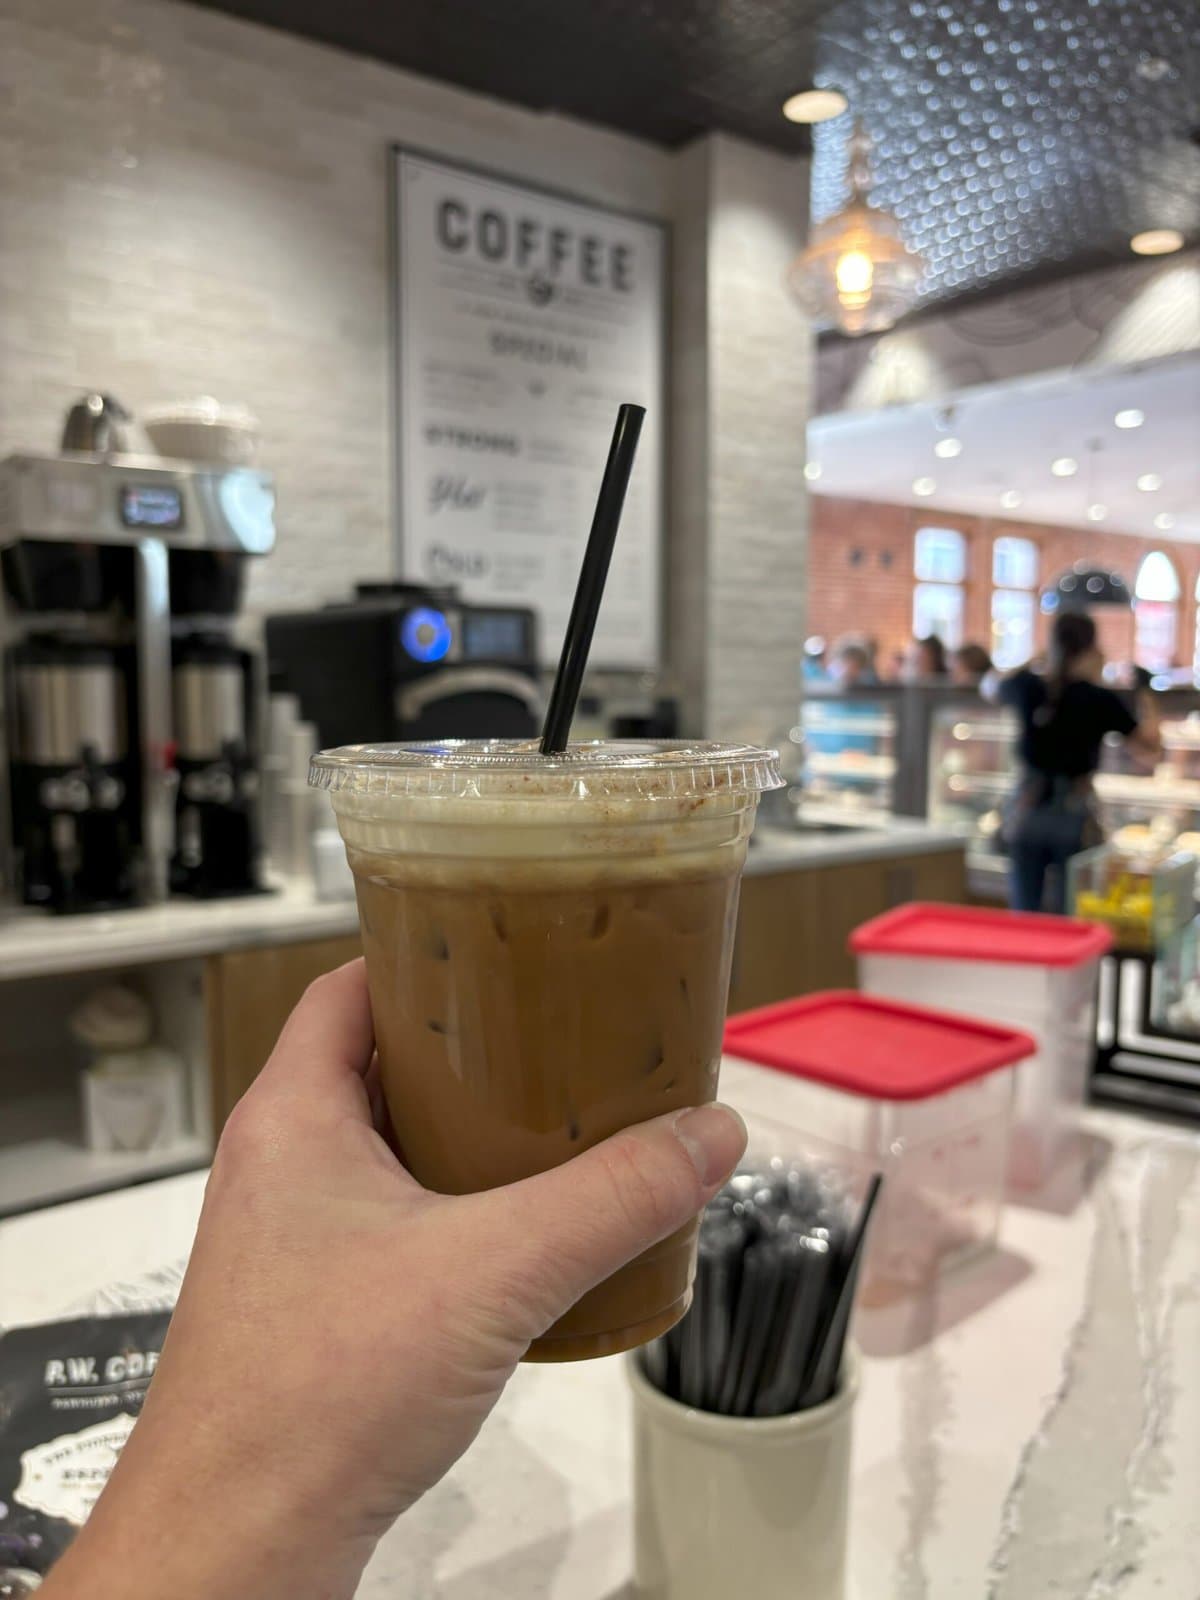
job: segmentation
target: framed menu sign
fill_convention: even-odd
[[[459,585],[468,601],[529,605],[539,613],[543,658],[556,661],[618,406],[624,400],[645,405],[647,414],[591,656],[595,666],[651,669],[659,660],[663,482],[665,229],[662,225],[398,147],[394,152],[397,375],[397,504],[404,578]]]

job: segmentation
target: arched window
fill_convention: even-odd
[[[1155,550],[1147,554],[1138,569],[1134,592],[1136,600],[1163,603],[1175,603],[1180,599],[1181,589],[1177,572],[1172,561],[1163,551]]]
[[[963,641],[964,585],[966,575],[966,540],[958,530],[935,527],[924,527],[916,531],[914,542],[914,575],[917,580],[913,594],[913,631],[916,638],[936,634],[947,647],[954,648]]]
[[[1151,671],[1163,671],[1174,665],[1178,626],[1178,613],[1181,588],[1176,568],[1170,558],[1160,549],[1148,553],[1139,566],[1134,588],[1135,632],[1134,656],[1137,664]]]

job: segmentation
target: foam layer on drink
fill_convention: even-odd
[[[757,795],[726,793],[691,798],[564,800],[530,792],[517,799],[435,800],[335,793],[333,800],[339,826],[354,870],[403,882],[439,883],[544,881],[549,874],[559,883],[617,881],[704,876],[734,869],[743,859],[756,808]]]
[[[372,857],[371,870],[402,879],[413,869],[421,882],[506,881],[542,876],[550,862],[559,883],[572,876],[586,882],[634,875],[653,878],[702,875],[731,868],[739,860],[752,825],[758,793],[780,782],[774,753],[736,745],[683,741],[582,743],[559,756],[543,757],[532,741],[447,741],[430,745],[352,746],[322,753],[314,760],[310,781],[329,790],[350,858]]]

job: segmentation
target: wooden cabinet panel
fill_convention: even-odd
[[[914,890],[911,899],[959,904],[967,900],[967,876],[965,851],[949,851],[917,858],[912,862],[916,870]]]
[[[966,890],[965,863],[962,851],[749,876],[743,881],[730,994],[731,1013],[818,990],[856,986],[856,964],[846,945],[856,926],[892,907],[916,898],[961,903]]]
[[[284,1022],[308,984],[322,974],[358,956],[362,949],[357,935],[234,952],[211,957],[206,964],[206,1004],[210,1054],[214,1133],[218,1134],[231,1109],[257,1075],[272,1050]]]

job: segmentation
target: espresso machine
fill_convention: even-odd
[[[539,728],[542,709],[536,614],[528,607],[470,604],[454,590],[392,581],[357,585],[354,598],[310,611],[270,615],[264,621],[271,688],[296,695],[303,717],[315,725],[320,745],[439,738],[530,738]]]
[[[59,455],[21,454],[0,462],[0,640],[3,652],[0,871],[13,899],[63,912],[160,901],[171,889],[195,895],[242,892],[257,888],[255,660],[231,641],[247,558],[269,553],[275,538],[273,481],[261,471],[76,449]]]

